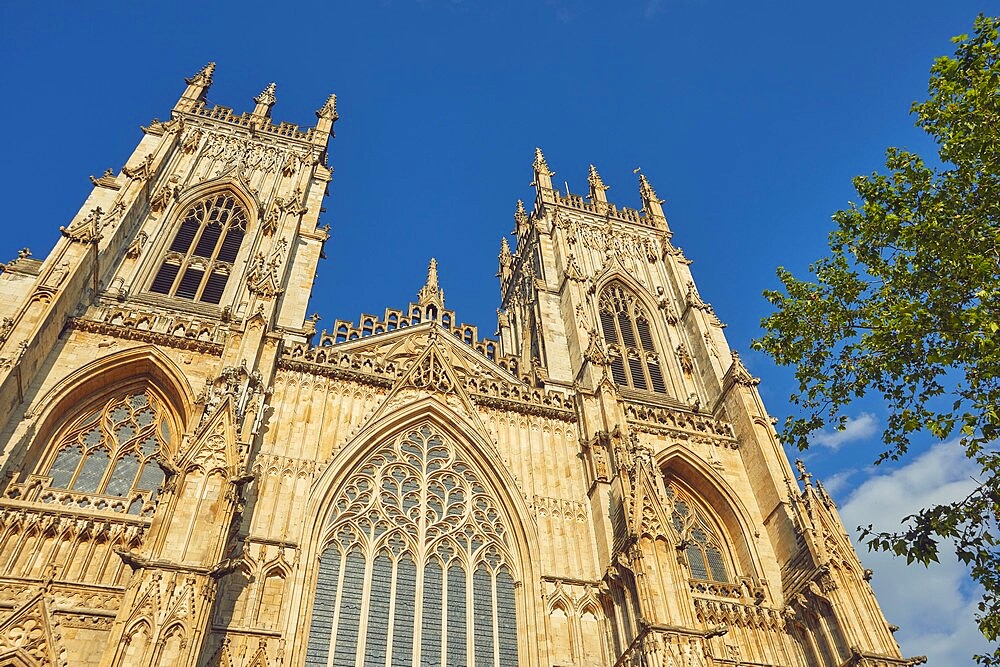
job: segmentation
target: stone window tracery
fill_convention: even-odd
[[[674,484],[668,481],[666,487],[670,506],[671,522],[680,539],[687,562],[693,579],[722,583],[729,583],[731,579],[728,573],[719,536],[710,526],[701,509]]]
[[[188,208],[158,271],[150,287],[152,292],[213,304],[219,304],[247,228],[246,213],[231,193],[218,193],[197,201]]]
[[[50,478],[49,489],[59,489],[74,493],[126,499],[127,505],[121,506],[133,514],[149,514],[166,476],[157,462],[161,457],[161,452],[170,445],[171,433],[164,406],[149,391],[137,391],[111,398],[100,407],[89,411],[74,421],[57,441],[55,457],[45,474]],[[42,501],[63,502],[59,495],[41,495]],[[96,507],[109,506],[106,501],[95,498],[90,501]]]
[[[328,529],[329,540],[320,557],[306,661],[309,666],[353,667],[360,654],[364,665],[400,667],[411,665],[514,667],[518,663],[514,568],[510,557],[511,537],[495,501],[478,475],[446,438],[426,424],[385,443],[370,454],[336,499]]]
[[[602,290],[599,302],[599,313],[605,342],[609,351],[613,379],[617,385],[666,394],[666,388],[661,368],[661,361],[655,345],[650,321],[635,295],[620,284],[613,283]]]

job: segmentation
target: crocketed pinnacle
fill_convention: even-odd
[[[260,104],[265,104],[269,106],[276,104],[276,98],[275,94],[276,90],[276,82],[271,82],[266,87],[254,100],[255,103]]]
[[[549,175],[554,175],[549,169],[545,158],[540,148],[536,147],[535,152],[535,157],[533,165],[535,171]]]
[[[193,85],[210,86],[212,82],[213,76],[216,66],[216,62],[209,62],[197,73],[189,79],[185,79],[186,83]]]
[[[315,112],[318,118],[332,120],[336,121],[339,117],[336,104],[337,100],[335,94],[331,94],[328,98],[323,106]]]
[[[518,229],[528,222],[528,216],[523,201],[519,199],[517,202],[514,217]]]
[[[588,184],[594,189],[607,190],[609,186],[604,184],[596,168],[592,163],[589,167]]]
[[[639,181],[640,195],[645,199],[652,201],[659,201],[655,191],[645,176],[640,171],[639,176]]]
[[[444,305],[444,291],[439,287],[436,259],[431,258],[428,269],[426,284],[418,291],[418,303],[422,306],[432,304],[436,305],[442,309]]]

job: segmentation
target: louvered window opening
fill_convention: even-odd
[[[56,456],[45,474],[51,479],[49,488],[96,495],[131,499],[127,512],[134,514],[148,514],[166,477],[157,462],[170,442],[170,430],[163,407],[157,399],[147,392],[136,392],[113,398],[97,409],[88,412],[76,420],[58,441]]]
[[[306,658],[309,667],[371,667],[438,666],[513,667],[518,664],[517,625],[509,531],[492,497],[478,475],[443,436],[425,425],[387,443],[370,454],[337,497],[328,533],[330,540],[320,556]]]
[[[246,214],[233,195],[222,193],[198,201],[187,210],[160,268],[150,287],[150,291],[195,301],[213,304],[219,304],[246,231]]]
[[[703,515],[702,511],[673,484],[668,482],[667,487],[667,495],[670,503],[671,521],[681,543],[685,546],[683,550],[688,563],[692,579],[728,584],[731,580],[726,567],[719,538],[709,526]]]
[[[635,389],[666,393],[666,389],[659,356],[656,350],[650,323],[634,294],[620,285],[613,284],[603,289],[599,302],[599,310],[604,339],[609,351],[613,381],[618,385]]]

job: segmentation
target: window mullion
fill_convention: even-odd
[[[622,360],[623,372],[625,376],[628,387],[634,388],[634,384],[631,373],[628,356],[628,348],[624,340],[623,331],[621,327],[621,321],[619,315],[623,312],[619,309],[615,314],[615,327],[619,345],[619,350]]]
[[[201,301],[205,289],[218,261],[218,255],[229,232],[231,223],[227,221],[222,227],[219,237],[211,253],[210,257],[206,258],[206,268],[194,298],[195,301]]]

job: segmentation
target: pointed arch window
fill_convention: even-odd
[[[672,524],[681,541],[692,579],[721,583],[728,583],[732,581],[727,569],[723,553],[723,546],[716,531],[711,528],[702,511],[674,482],[668,481],[666,487],[670,508]]]
[[[218,193],[197,201],[188,208],[159,269],[150,287],[150,291],[200,302],[215,304],[220,302],[247,228],[247,217],[243,208],[231,193]]]
[[[125,499],[121,506],[132,514],[148,514],[165,479],[164,473],[158,462],[171,440],[171,431],[164,406],[149,391],[137,391],[116,396],[76,419],[57,441],[55,457],[42,474],[50,478],[49,488]],[[58,497],[52,497],[52,502],[62,502]]]
[[[478,476],[443,435],[424,425],[385,444],[372,452],[334,502],[333,516],[328,527],[329,542],[320,555],[305,665],[312,667],[354,667],[358,655],[366,667],[399,667],[413,665],[488,667],[516,667],[518,659],[514,569],[510,555],[511,539],[496,502]]]
[[[609,352],[613,379],[618,385],[635,389],[666,393],[661,361],[655,345],[650,321],[635,295],[621,284],[613,283],[603,289],[599,301],[599,311],[604,340]]]

